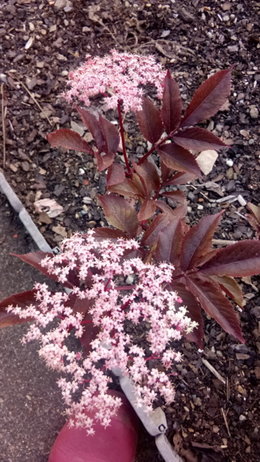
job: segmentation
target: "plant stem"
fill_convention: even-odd
[[[124,130],[122,113],[123,101],[122,99],[119,99],[117,105],[119,120],[119,129],[121,138],[123,154],[126,166],[127,172],[131,177],[132,175],[131,168],[129,163],[126,150],[125,139]]]

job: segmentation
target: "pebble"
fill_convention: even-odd
[[[230,45],[232,46],[228,46],[227,48],[229,52],[234,53],[238,52],[239,50],[238,46],[236,45]]]
[[[229,11],[231,8],[231,4],[230,2],[226,2],[221,5],[221,9],[224,11]]]
[[[226,165],[230,167],[232,167],[234,164],[233,160],[231,159],[226,159]]]
[[[259,112],[257,107],[255,106],[250,106],[250,117],[253,119],[257,119],[259,115]]]

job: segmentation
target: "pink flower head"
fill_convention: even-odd
[[[173,290],[167,290],[172,277],[173,265],[165,263],[157,265],[145,263],[135,254],[139,247],[138,241],[121,239],[96,241],[93,230],[84,235],[76,235],[62,243],[59,255],[46,258],[42,263],[63,284],[72,274],[76,284],[68,295],[61,290],[54,293],[50,292],[46,284],[36,284],[36,303],[25,308],[9,307],[8,310],[22,317],[30,317],[34,319],[23,341],[37,340],[41,343],[39,353],[49,366],[65,375],[58,382],[69,413],[75,425],[85,427],[89,433],[93,433],[93,423],[98,421],[107,426],[120,405],[120,399],[112,397],[107,393],[112,379],[108,372],[119,368],[123,374],[130,377],[135,386],[138,405],[149,411],[158,397],[162,396],[168,403],[174,400],[174,389],[167,373],[182,356],[174,348],[173,342],[180,339],[184,333],[192,330],[196,324],[188,318],[184,307],[176,307],[178,296]],[[73,335],[79,339],[93,327],[97,332],[95,338],[91,342],[87,354],[71,350],[67,339]],[[90,419],[85,410],[94,410],[95,416]],[[75,297],[79,300],[81,308],[75,311]],[[81,393],[80,399],[76,401],[74,397],[75,392]],[[88,314],[88,321],[83,320],[85,310]]]
[[[117,108],[118,99],[123,100],[125,112],[130,111],[136,111],[141,109],[142,98],[143,94],[143,87],[147,84],[152,84],[157,90],[158,97],[161,97],[163,89],[163,80],[165,76],[165,72],[153,56],[143,56],[135,54],[121,53],[115,50],[111,50],[110,54],[103,57],[96,57],[86,56],[87,60],[80,67],[69,74],[70,79],[68,83],[71,88],[64,95],[66,99],[70,101],[74,99],[82,101],[86,106],[90,106],[90,98],[99,95],[103,96],[105,110]]]

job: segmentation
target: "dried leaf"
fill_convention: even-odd
[[[196,160],[200,168],[200,169],[203,173],[205,175],[209,174],[212,170],[215,163],[218,157],[218,155],[217,151],[213,150],[205,150],[200,153],[196,158]]]
[[[63,213],[63,207],[57,203],[55,199],[44,198],[46,199],[40,199],[34,202],[34,205],[36,212],[40,213],[45,212],[50,218],[54,218],[58,216]]]
[[[181,123],[182,126],[191,126],[203,120],[208,119],[214,115],[224,104],[230,92],[231,80],[231,69],[226,69],[216,73],[204,82],[202,84],[196,91],[189,106],[188,107]]]

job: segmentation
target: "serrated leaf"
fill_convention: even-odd
[[[125,179],[125,173],[123,165],[122,165],[118,163],[113,163],[108,170],[107,175],[107,185],[108,187],[122,183]]]
[[[168,134],[175,130],[179,126],[181,118],[182,107],[182,103],[179,89],[178,85],[171,75],[170,71],[168,69],[164,82],[164,89],[163,94],[161,114],[164,126],[167,133]]]
[[[101,196],[98,197],[104,212],[106,219],[108,223],[116,228],[120,229],[121,231],[126,232],[129,236],[134,237],[136,234],[138,226],[137,214],[135,209],[125,198],[112,194]]]
[[[97,168],[100,172],[107,169],[108,168],[113,164],[115,156],[115,154],[111,153],[102,153],[95,151],[94,154],[97,164]]]
[[[31,265],[39,271],[50,279],[54,280],[55,282],[59,282],[58,277],[52,273],[49,273],[46,267],[44,267],[41,263],[42,260],[48,256],[52,258],[53,254],[48,252],[36,251],[37,252],[33,252],[26,254],[16,254],[12,253],[11,256],[12,255],[18,258],[24,262]],[[72,287],[79,284],[79,280],[76,274],[76,272],[70,271],[70,273],[68,274],[66,282],[63,283],[63,286],[69,288],[74,288]]]
[[[195,180],[196,177],[197,176],[190,173],[184,173],[181,172],[174,174],[170,180],[165,183],[168,185],[176,185],[174,186],[186,184],[190,182]]]
[[[179,190],[175,190],[177,191],[165,191],[160,194],[163,196],[169,198],[178,203],[183,204],[186,202],[186,197],[183,191]]]
[[[216,73],[204,82],[202,84],[196,91],[184,115],[181,126],[191,126],[203,120],[208,119],[214,115],[221,107],[225,102],[230,93],[231,79],[231,69],[226,69]]]
[[[64,129],[59,129],[47,135],[47,139],[51,146],[56,147],[61,147],[66,149],[78,151],[87,153],[93,155],[94,153],[90,146],[78,133],[74,131],[69,129],[63,128]]]
[[[120,140],[119,133],[117,127],[108,120],[102,116],[100,114],[99,118],[99,122],[103,135],[106,145],[104,151],[108,154],[114,154],[117,152],[119,145]]]
[[[206,216],[201,218],[198,224],[194,226],[189,230],[184,239],[182,249],[180,261],[181,265],[181,268],[185,271],[199,264],[201,258],[212,249],[211,241],[214,233],[221,219],[222,213],[221,211],[220,213]]]
[[[132,198],[145,197],[145,193],[143,189],[143,185],[139,183],[141,182],[140,181],[139,176],[137,180],[137,175],[132,175],[132,179],[126,178],[123,182],[109,187],[108,190],[113,193],[115,193],[128,197]]]
[[[161,160],[168,168],[176,170],[182,172],[188,172],[192,174],[197,177],[202,176],[198,165],[193,155],[189,151],[178,145],[174,143],[168,143],[161,146],[158,152],[160,156]]]
[[[153,216],[153,215],[156,210],[156,203],[154,200],[150,199],[146,199],[141,206],[137,216],[140,223],[141,222],[147,220]]]
[[[95,239],[111,239],[126,238],[127,236],[127,234],[122,231],[118,230],[119,229],[114,229],[106,227],[101,227],[103,228],[95,228],[94,233]]]
[[[233,336],[242,343],[245,343],[240,327],[238,317],[231,304],[223,294],[219,285],[207,279],[197,275],[197,276],[185,276],[186,286],[193,295],[194,295],[208,315],[217,321],[218,324],[229,334]]]
[[[151,246],[155,243],[157,242],[159,234],[171,221],[171,218],[169,213],[161,213],[154,218],[151,224],[145,232],[142,239],[142,245],[147,245]]]
[[[154,254],[157,262],[171,262],[176,267],[179,263],[179,258],[181,246],[183,239],[185,231],[183,227],[180,219],[175,219],[177,220],[172,220],[169,224],[164,227],[160,233],[159,231],[157,246]]]
[[[186,306],[188,311],[187,316],[190,317],[193,321],[197,322],[198,326],[190,333],[185,335],[188,341],[195,342],[198,346],[198,347],[202,349],[204,344],[203,340],[204,334],[204,321],[202,315],[202,310],[200,305],[197,300],[191,292],[182,284],[177,283],[177,285],[175,281],[172,285],[173,287],[181,298],[183,303],[180,304]]]
[[[100,152],[104,151],[106,146],[106,144],[103,133],[101,128],[100,123],[96,116],[91,112],[85,109],[78,107],[77,106],[77,110],[84,124],[88,129],[92,135],[95,141],[97,147]]]
[[[217,250],[215,256],[199,269],[203,274],[212,275],[227,276],[240,277],[256,275],[260,274],[260,241],[254,240],[245,240]]]
[[[35,298],[36,288],[32,290],[23,292],[11,295],[0,302],[0,327],[5,327],[14,325],[21,324],[31,321],[31,318],[20,318],[19,316],[12,313],[7,313],[6,308],[11,305],[18,306],[25,309],[28,305],[32,304],[36,305],[37,303]]]
[[[157,142],[161,136],[163,132],[163,126],[162,121],[160,116],[160,112],[148,97],[144,97],[143,100],[142,110],[136,113],[137,120],[141,131],[146,140],[150,141],[153,144]]]
[[[219,138],[212,133],[205,129],[197,127],[192,128],[188,128],[181,131],[176,135],[172,138],[176,144],[186,149],[189,149],[193,151],[198,152],[208,149],[218,149],[226,147],[225,143]]]
[[[157,190],[160,186],[160,179],[159,170],[152,158],[148,158],[150,159],[146,159],[143,163],[139,165],[133,162],[133,166],[135,171],[138,175],[144,187],[144,188],[146,195],[148,195],[152,192]]]
[[[244,304],[243,295],[241,288],[235,279],[231,277],[227,276],[211,276],[210,278],[214,281],[218,283],[226,294],[230,296],[241,308]]]

